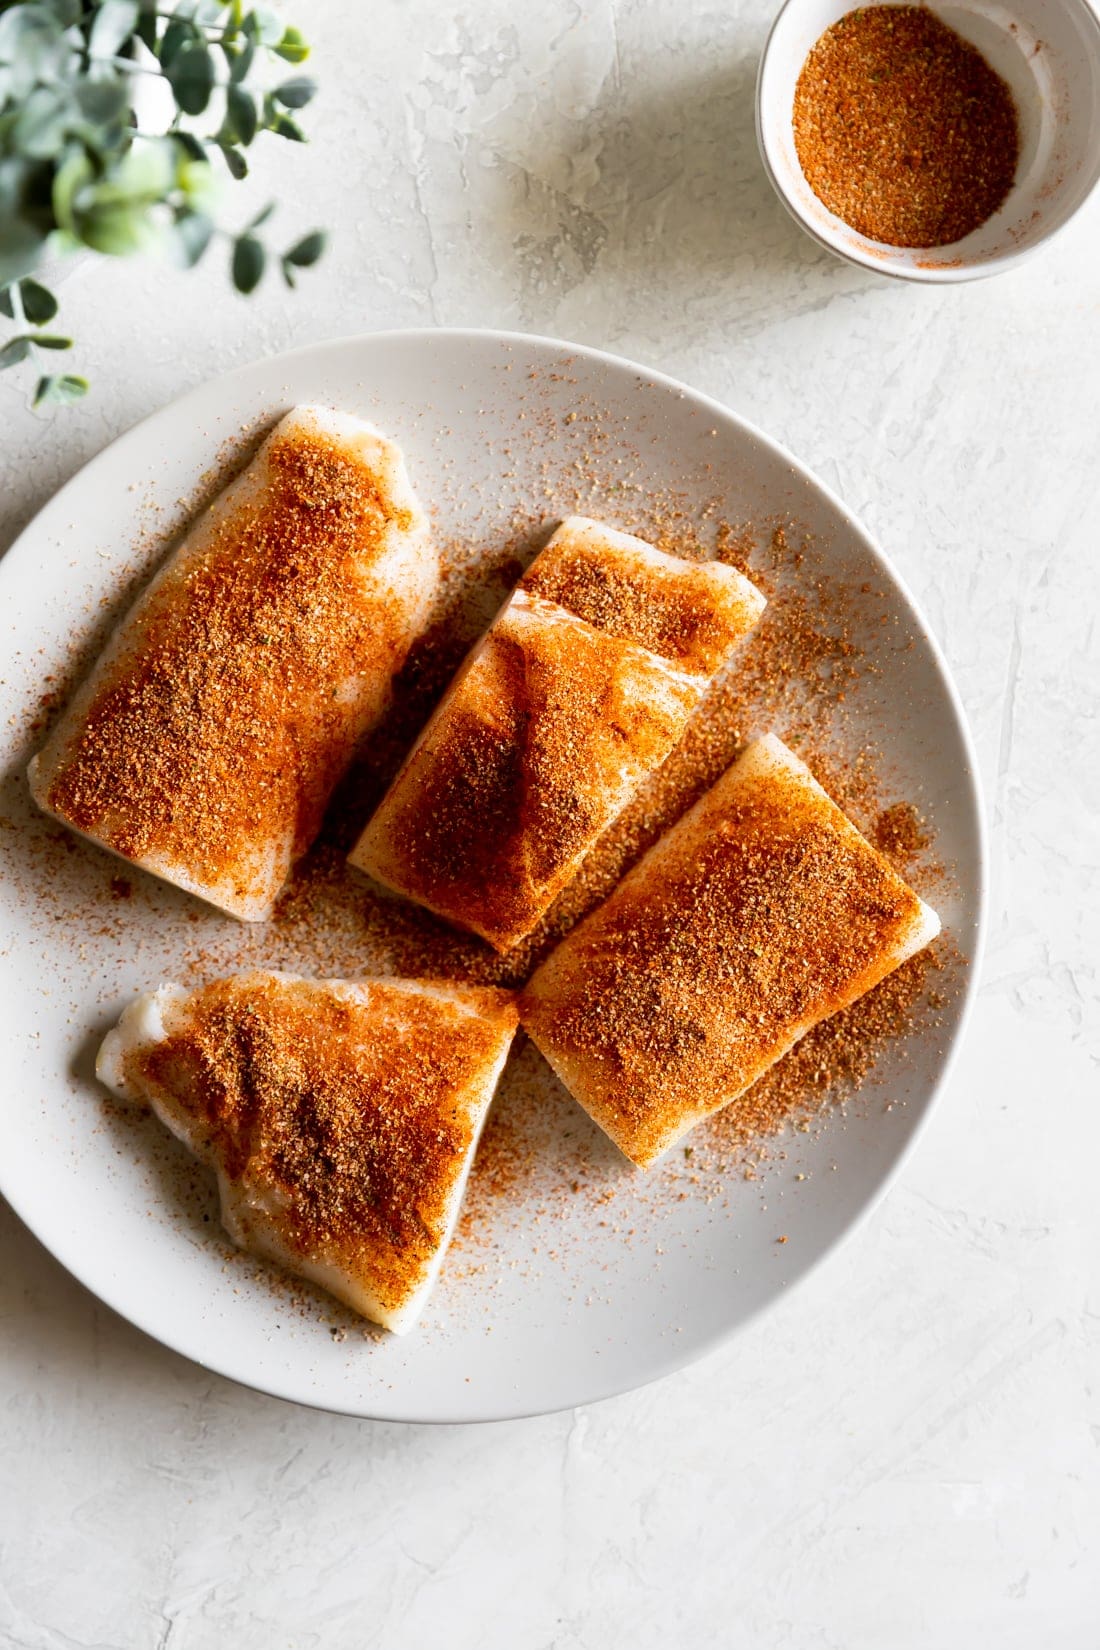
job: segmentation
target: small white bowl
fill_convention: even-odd
[[[1016,180],[1001,209],[964,239],[940,248],[900,248],[863,236],[830,211],[811,190],[797,158],[792,121],[795,86],[808,53],[827,28],[855,8],[857,0],[785,0],[765,44],[757,82],[756,117],[760,153],[773,186],[795,219],[820,243],[846,260],[886,275],[935,284],[987,276],[1012,267],[1062,227],[1083,204],[1100,177],[1100,19],[1086,0],[1014,0],[1011,11],[991,0],[953,0],[933,8],[944,22],[977,47],[1012,90],[1019,114],[1021,149]]]

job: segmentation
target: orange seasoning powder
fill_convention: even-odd
[[[837,216],[866,237],[895,246],[929,247],[953,244],[975,230],[1002,205],[1014,181],[1019,155],[1018,113],[1008,86],[975,48],[924,6],[878,5],[849,12],[823,34],[806,59],[796,86],[793,113],[794,141],[804,175],[816,195]]]

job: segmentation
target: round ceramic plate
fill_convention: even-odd
[[[983,852],[973,762],[956,694],[925,625],[880,552],[834,496],[781,449],[719,405],[658,374],[594,351],[518,335],[432,330],[342,340],[256,364],[194,391],[121,437],[69,483],[28,528],[0,566],[4,656],[0,1001],[7,1069],[2,1191],[44,1244],[91,1290],[141,1329],[207,1367],[287,1399],[362,1416],[428,1421],[483,1420],[544,1412],[600,1398],[654,1379],[703,1354],[784,1293],[865,1216],[897,1169],[944,1080],[972,990],[973,965],[930,1020],[884,1052],[847,1113],[776,1143],[756,1169],[704,1142],[698,1160],[679,1151],[647,1176],[631,1171],[560,1088],[529,1044],[516,1051],[497,1100],[503,1130],[443,1277],[419,1327],[403,1340],[366,1329],[340,1307],[232,1251],[221,1236],[209,1182],[153,1119],[108,1107],[91,1071],[96,1042],[130,996],[163,978],[197,979],[257,963],[346,974],[408,965],[409,945],[389,946],[401,916],[352,878],[347,896],[331,882],[264,929],[246,929],[101,853],[34,814],[23,773],[51,715],[173,533],[276,416],[293,403],[321,402],[371,418],[405,447],[410,473],[475,601],[481,557],[486,613],[515,577],[514,555],[574,508],[640,531],[787,547],[785,573],[809,605],[843,591],[856,610],[841,738],[883,753],[889,795],[913,801],[934,832],[935,888],[928,888],[957,954],[972,964],[979,939]],[[767,693],[752,717],[767,722]]]

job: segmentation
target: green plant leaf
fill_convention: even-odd
[[[49,229],[48,168],[38,161],[18,156],[0,157],[0,287],[31,272],[40,252],[42,242]]]
[[[121,78],[111,77],[81,82],[75,89],[75,96],[78,109],[85,120],[97,126],[105,127],[120,121],[129,107],[129,95],[126,85]]]
[[[200,140],[191,133],[180,130],[170,133],[171,140],[183,153],[189,159],[200,163],[206,161],[206,151]]]
[[[317,90],[316,82],[307,76],[299,76],[289,80],[276,87],[273,92],[274,99],[286,108],[297,109],[303,107],[311,101]]]
[[[8,340],[0,350],[0,371],[19,364],[27,358],[31,350],[31,341],[28,335],[20,335]]]
[[[52,191],[52,206],[55,220],[64,229],[76,234],[75,211],[75,201],[77,194],[94,178],[94,169],[88,156],[82,148],[74,148],[65,156],[54,177]]]
[[[36,280],[26,278],[20,282],[19,290],[24,314],[27,320],[36,326],[44,324],[53,319],[58,310],[58,303],[51,291]],[[4,312],[10,315],[10,310]]]
[[[38,347],[50,350],[66,350],[72,348],[73,340],[64,336],[38,333],[34,333],[32,342]]]
[[[39,258],[44,238],[41,230],[9,209],[0,190],[0,285],[7,285],[27,275]]]
[[[138,0],[103,0],[95,14],[89,38],[89,55],[93,58],[109,58],[116,55],[137,29],[139,17]]]
[[[63,29],[71,26],[80,20],[83,8],[80,0],[39,0]]]
[[[248,174],[248,165],[241,151],[223,143],[219,145],[229,171],[232,177],[237,181],[243,180]]]
[[[196,29],[190,20],[182,17],[173,17],[169,22],[160,42],[158,55],[163,69],[168,72],[182,51],[199,39]]]
[[[254,9],[251,15],[255,20],[257,43],[277,50],[285,31],[282,21],[277,12],[270,8],[261,6]]]
[[[299,64],[305,61],[310,53],[310,48],[304,37],[298,29],[287,26],[274,49],[276,55],[288,62]]]
[[[246,147],[252,142],[257,132],[258,120],[255,102],[251,95],[239,85],[231,84],[227,89],[226,95],[227,115],[237,142]]]
[[[81,210],[78,233],[84,244],[107,255],[125,256],[150,249],[158,240],[157,226],[151,221],[143,204],[112,203],[108,204],[94,204]]]
[[[63,146],[74,112],[74,107],[66,91],[59,88],[41,86],[35,88],[23,102],[11,129],[8,141],[13,149],[33,159],[52,159]]]
[[[184,212],[177,219],[175,225],[176,240],[181,262],[187,268],[193,267],[203,256],[210,242],[214,228],[213,220],[199,212]]]
[[[262,278],[266,262],[266,252],[261,242],[246,233],[234,243],[231,268],[233,282],[238,291],[246,295],[254,291]]]
[[[15,313],[14,307],[13,292],[14,282],[0,289],[0,313],[10,319],[14,319]]]
[[[267,123],[267,130],[290,141],[303,143],[307,141],[306,135],[293,119],[286,115],[275,113]]]
[[[156,56],[157,50],[157,19],[155,11],[148,9],[143,9],[140,16],[136,32],[138,36],[149,51]]]
[[[215,79],[213,56],[204,43],[192,42],[183,48],[173,59],[165,71],[179,107],[184,113],[194,116],[203,113],[209,102]]]
[[[168,138],[138,140],[129,150],[90,191],[88,197],[90,204],[107,206],[144,204],[151,205],[163,200],[175,179],[177,171],[177,154],[175,146]]]
[[[34,405],[53,404],[63,405],[72,403],[82,398],[88,393],[89,385],[86,379],[77,375],[66,374],[55,376],[46,376],[39,379],[34,398]]]
[[[38,84],[63,78],[70,63],[75,57],[75,49],[55,17],[43,5],[15,4],[0,12],[0,63],[7,65],[9,74],[9,98],[17,102],[27,97]]]
[[[240,84],[246,79],[254,61],[256,46],[255,41],[246,38],[242,44],[234,47],[232,51],[226,51],[231,84]]]
[[[204,153],[203,160],[195,161],[188,157],[177,167],[176,182],[185,199],[186,209],[206,214],[216,205],[221,191],[220,179],[216,174],[212,165]]]
[[[297,267],[309,267],[318,262],[325,250],[327,238],[323,231],[314,231],[302,238],[283,254],[283,261]]]

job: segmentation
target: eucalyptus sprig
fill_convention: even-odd
[[[110,257],[159,251],[187,269],[199,263],[214,240],[228,241],[230,277],[240,293],[252,293],[263,277],[270,258],[260,231],[275,209],[269,204],[240,230],[228,231],[216,220],[222,173],[237,181],[248,175],[247,149],[265,132],[292,142],[306,141],[295,115],[313,99],[316,84],[305,74],[286,74],[286,66],[303,64],[310,50],[301,32],[268,7],[246,7],[242,0],[0,0],[0,310],[18,329],[0,345],[0,370],[71,346],[71,339],[46,329],[58,313],[57,299],[34,273],[42,261],[88,249]],[[316,230],[277,255],[286,285],[323,255],[325,236]],[[74,401],[89,387],[82,376],[45,371],[38,380],[34,403]],[[143,106],[160,98],[163,116],[146,119]]]

